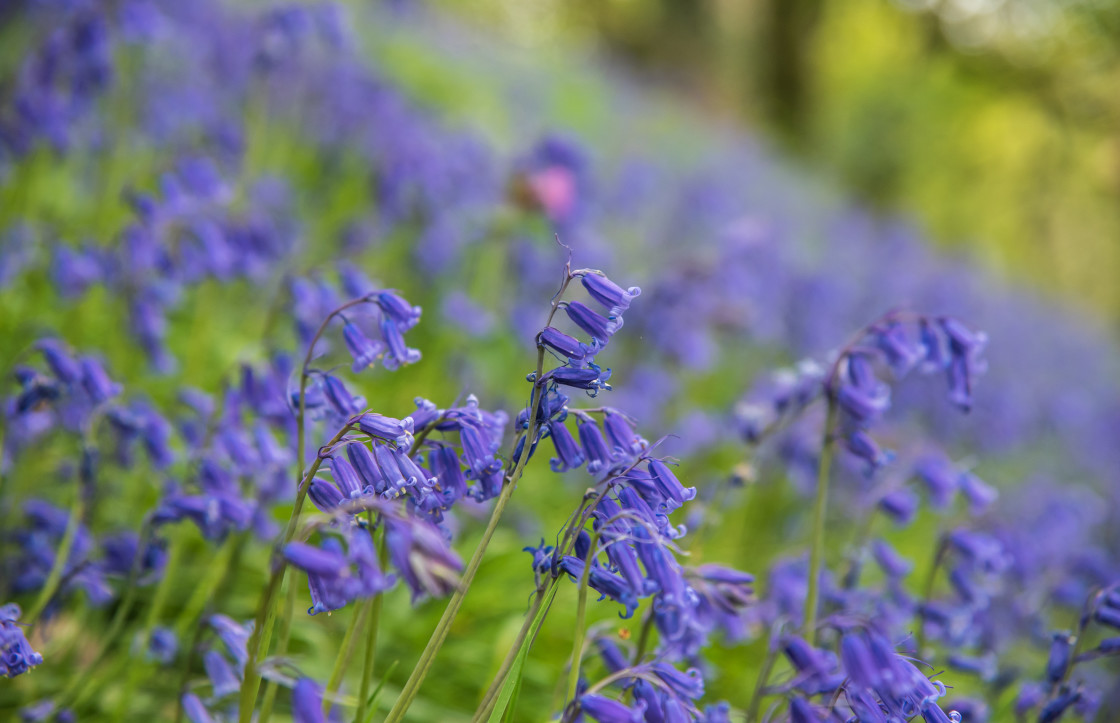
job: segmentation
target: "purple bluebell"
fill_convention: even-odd
[[[353,360],[352,372],[358,373],[375,365],[385,352],[386,346],[382,341],[370,339],[354,322],[347,321],[344,325],[343,330],[344,341]]]
[[[223,645],[227,653],[235,662],[238,669],[242,671],[248,658],[247,645],[254,626],[253,620],[242,624],[223,614],[214,614],[208,618],[207,623],[214,631]]]
[[[462,563],[437,527],[423,520],[391,516],[386,518],[386,530],[385,543],[388,547],[390,560],[410,589],[413,602],[424,596],[441,597],[450,594],[457,586]]]
[[[593,364],[583,368],[564,366],[558,367],[546,373],[542,378],[542,382],[547,381],[560,385],[585,390],[593,397],[597,395],[600,390],[610,390],[611,386],[607,383],[611,375],[611,369],[603,370]]]
[[[285,559],[291,564],[307,572],[313,606],[307,611],[312,614],[339,609],[355,600],[376,595],[390,588],[394,581],[393,577],[384,575],[377,561],[377,555],[367,531],[359,528],[346,531],[346,550],[335,535],[324,537],[319,548],[300,542],[289,542],[282,550]]]
[[[404,365],[416,363],[421,359],[420,351],[407,347],[402,334],[402,330],[395,320],[385,317],[381,322],[380,329],[388,351],[382,358],[382,362],[386,369],[393,371]]]
[[[214,698],[222,698],[240,689],[241,683],[233,668],[222,654],[214,650],[210,650],[203,655],[203,663],[212,686],[212,694]]]
[[[685,502],[694,499],[696,495],[696,487],[684,487],[676,476],[665,463],[657,459],[650,459],[647,463],[647,468],[649,475],[662,495],[668,510],[676,509]]]
[[[421,307],[411,305],[399,295],[391,291],[382,291],[376,295],[376,302],[386,317],[392,320],[401,333],[407,331],[418,323],[422,312]]]
[[[614,463],[614,456],[608,448],[598,424],[592,419],[585,415],[578,417],[578,427],[580,443],[587,462],[587,472],[593,476],[609,470]]]
[[[605,408],[604,427],[607,437],[613,448],[621,455],[639,455],[650,445],[647,441],[637,434],[625,415],[613,409]]]
[[[192,692],[187,692],[182,695],[181,704],[184,714],[191,723],[214,723],[215,719],[210,714],[206,707],[198,695]]]
[[[913,521],[920,504],[919,495],[909,487],[901,487],[882,495],[877,504],[878,508],[899,525],[907,525]]]
[[[378,465],[374,455],[366,444],[359,442],[351,442],[345,446],[347,458],[359,477],[359,494],[366,494],[371,492],[379,494],[385,491],[387,484],[385,476]],[[345,492],[349,497],[354,497],[352,489]]]
[[[643,701],[639,701],[633,706],[628,706],[618,701],[596,694],[587,694],[579,697],[579,708],[585,714],[600,723],[641,723],[646,720],[646,705]]]
[[[575,301],[564,302],[564,311],[573,323],[595,340],[602,346],[606,346],[612,336],[622,327],[623,323],[621,316],[608,318],[600,314],[581,302]]]
[[[851,352],[846,357],[846,374],[836,393],[838,405],[858,423],[864,424],[876,420],[890,405],[890,388],[876,378],[871,368],[872,362],[868,354],[861,352]]]
[[[466,478],[463,472],[459,458],[454,448],[444,445],[440,445],[428,453],[428,464],[438,481],[439,486],[446,492],[451,494],[451,501],[461,499],[467,495],[468,489]]]
[[[641,294],[641,289],[635,286],[625,290],[602,274],[588,271],[581,274],[577,272],[581,279],[581,283],[593,299],[600,303],[607,311],[610,317],[615,317],[620,315],[629,308],[632,300]]]
[[[463,424],[460,430],[460,438],[462,446],[464,460],[469,468],[468,479],[481,479],[494,473],[501,469],[501,463],[494,455],[497,446],[492,439],[488,439],[480,429],[471,424]]]
[[[896,550],[883,540],[879,539],[874,541],[871,546],[872,555],[878,565],[889,578],[903,578],[912,570],[913,566],[911,562],[900,556]]]
[[[565,357],[571,364],[578,365],[587,360],[592,359],[599,350],[599,341],[593,338],[591,344],[586,344],[562,332],[551,326],[547,326],[537,335],[538,344],[542,345],[559,355]]]
[[[325,723],[326,719],[323,712],[322,689],[316,682],[309,678],[303,677],[296,682],[292,692],[292,715],[294,723]]]
[[[43,656],[32,649],[18,621],[22,611],[16,603],[8,603],[0,607],[0,674],[7,678],[16,677],[43,663]]]
[[[178,638],[172,629],[164,627],[157,627],[152,630],[146,653],[148,658],[162,665],[168,665],[174,660],[178,651]]]
[[[413,444],[413,420],[409,417],[400,420],[375,413],[368,413],[360,416],[357,423],[360,430],[370,436],[408,448]]]
[[[831,652],[813,647],[803,639],[795,635],[786,635],[781,642],[781,649],[797,672],[794,681],[795,686],[808,696],[835,691],[844,682],[844,674],[840,671],[837,657]]]
[[[550,460],[550,466],[553,472],[562,472],[580,467],[585,462],[585,457],[579,446],[563,421],[551,420],[548,424],[549,436],[552,440],[557,456]]]

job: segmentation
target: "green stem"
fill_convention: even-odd
[[[296,595],[298,587],[293,580],[289,580],[284,605],[285,613],[281,621],[280,640],[277,647],[279,654],[283,654],[279,651],[286,651],[289,643],[295,608]],[[279,687],[275,680],[269,680],[266,686],[257,723],[267,723],[270,719]]]
[[[925,645],[925,626],[922,618],[923,612],[922,607],[929,602],[932,597],[936,574],[941,565],[948,550],[948,540],[943,533],[939,538],[934,557],[925,581],[922,594],[922,604],[915,613],[916,617],[917,632],[916,647],[917,654],[920,655]]]
[[[147,613],[143,630],[137,644],[139,655],[145,656],[154,630],[166,603],[171,587],[170,581],[174,579],[182,560],[184,544],[178,538],[171,545],[163,574],[157,586]],[[129,665],[124,694],[116,712],[116,720],[124,720],[129,704],[133,699],[133,694],[142,674],[151,666],[145,657],[144,663]]]
[[[834,445],[833,434],[839,410],[830,393],[827,402],[828,406],[824,427],[821,454],[818,471],[817,489],[813,512],[813,521],[808,579],[803,630],[805,638],[815,644],[820,589],[819,582],[823,561],[825,524],[830,473]]]
[[[363,663],[363,668],[357,710],[354,723],[364,723],[366,719],[366,714],[370,693],[369,689],[375,669],[376,652],[380,618],[384,597],[383,593],[374,596],[369,602],[368,634]],[[379,550],[379,561],[383,570],[388,562],[388,550],[382,532]]]
[[[570,664],[567,691],[565,702],[574,701],[578,687],[579,674],[582,657],[585,629],[586,601],[591,567],[596,557],[595,547],[598,541],[598,531],[591,536],[591,542],[579,583],[576,621],[573,636],[573,645]]]
[[[530,631],[534,628],[534,623],[541,606],[548,595],[549,590],[559,584],[559,578],[553,578],[548,586],[538,589],[532,605],[526,615],[525,621],[481,702],[471,722],[478,723],[488,717],[497,699],[515,660]]]
[[[758,720],[765,688],[777,656],[776,651],[773,646],[773,630],[767,644],[767,653],[763,661],[745,719],[747,723],[753,723]]]
[[[652,604],[651,604],[641,630],[632,662],[633,665],[638,665],[645,653],[649,642],[654,620],[654,612]]]
[[[65,530],[46,581],[39,595],[25,619],[25,625],[34,625],[43,611],[50,602],[58,588],[77,533],[80,519],[84,516],[85,508],[85,495],[82,490],[75,488],[74,493],[74,498]]]
[[[395,723],[402,720],[430,669],[436,655],[445,640],[465,596],[481,564],[482,559],[516,484],[516,479],[509,481],[502,489],[483,535],[457,587],[413,671],[401,692],[396,703],[386,719],[386,723]],[[527,451],[522,457],[523,461],[528,456]],[[523,465],[519,464],[517,469],[522,469]]]
[[[367,609],[365,605],[355,606],[352,612],[350,621],[340,645],[338,654],[326,687],[322,702],[324,713],[329,712],[352,654],[356,640],[356,632],[364,621]]]
[[[250,723],[260,683],[260,676],[257,667],[269,649],[276,616],[275,600],[287,571],[286,562],[277,555],[273,562],[269,581],[261,600],[255,618],[254,630],[247,645],[248,656],[239,701],[239,723]],[[323,461],[323,457],[318,457],[301,481],[291,515],[280,546],[292,541],[298,526],[298,522],[311,480],[318,471]],[[326,445],[333,446],[352,428],[348,423]]]

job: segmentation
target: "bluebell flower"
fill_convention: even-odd
[[[950,399],[965,411],[970,410],[972,403],[972,389],[974,377],[983,372],[986,366],[980,357],[987,342],[987,335],[970,330],[957,320],[949,317],[944,317],[938,320],[947,338],[950,358],[947,371],[950,390]]]
[[[430,451],[428,455],[428,464],[439,485],[445,492],[450,494],[449,502],[453,502],[468,495],[468,485],[458,456],[454,448],[444,445],[440,445]]]
[[[600,345],[598,340],[593,338],[591,344],[586,344],[548,325],[538,334],[537,342],[561,356],[565,357],[569,363],[577,366],[594,358],[595,354],[600,351]]]
[[[215,699],[222,698],[239,690],[241,683],[233,668],[222,654],[214,650],[210,650],[203,655],[203,663],[212,686],[212,694]]]
[[[794,685],[804,693],[811,696],[823,693],[831,693],[844,682],[844,676],[840,670],[837,657],[831,652],[813,647],[803,639],[795,635],[787,635],[782,638],[781,645],[782,651],[796,670]]]
[[[579,698],[579,707],[582,712],[600,723],[641,723],[645,720],[646,704],[642,701],[636,702],[634,706],[628,706],[618,701],[596,694],[585,694]]]
[[[553,472],[562,472],[580,467],[586,461],[583,453],[563,421],[557,420],[552,420],[548,422],[549,436],[553,442],[557,456],[550,460],[550,467]]]
[[[606,408],[604,418],[604,428],[612,447],[621,456],[633,455],[641,455],[650,444],[638,434],[624,414],[610,408]]]
[[[603,370],[593,364],[583,368],[564,366],[558,367],[548,372],[542,377],[541,381],[586,390],[593,398],[601,389],[610,390],[611,386],[607,382],[612,374],[610,369]]]
[[[352,371],[357,373],[374,366],[384,353],[386,348],[384,343],[378,340],[373,340],[366,336],[357,325],[347,320],[343,328],[343,335],[346,346],[353,360]]]
[[[247,645],[255,623],[251,620],[242,624],[223,614],[214,614],[208,618],[207,623],[216,634],[223,645],[227,653],[235,662],[238,670],[243,670],[248,657]]]
[[[563,307],[570,320],[586,333],[602,347],[606,346],[610,339],[623,326],[623,320],[621,316],[606,318],[586,305],[577,301],[563,302]]]
[[[313,605],[308,612],[313,615],[321,612],[336,610],[355,600],[379,594],[392,586],[395,578],[383,574],[377,560],[377,555],[367,531],[359,528],[349,530],[346,535],[347,547],[345,551],[337,536],[327,536],[318,547],[299,542],[290,542],[281,550],[287,562],[307,572]]]
[[[416,363],[421,359],[420,351],[407,347],[403,338],[402,331],[397,322],[390,318],[383,318],[380,327],[382,336],[389,352],[382,357],[382,362],[386,369],[393,371],[404,365]]]
[[[347,458],[359,477],[359,494],[366,494],[373,493],[380,494],[384,492],[387,486],[386,478],[378,465],[374,455],[366,444],[358,442],[351,442],[345,445]],[[353,490],[347,490],[343,496],[351,497],[355,496]]]
[[[614,456],[608,448],[602,433],[597,423],[589,417],[585,415],[579,417],[578,427],[580,443],[587,461],[587,470],[589,474],[595,475],[610,469],[614,462]]]
[[[7,678],[18,676],[43,663],[43,656],[32,649],[18,621],[21,614],[20,607],[13,602],[0,606],[0,674]]]
[[[878,508],[900,525],[908,525],[913,520],[921,503],[916,492],[908,487],[901,487],[882,496],[877,503]]]
[[[889,578],[901,578],[907,575],[913,568],[912,563],[900,556],[896,550],[883,540],[879,539],[873,542],[871,546],[872,555],[878,565]]]
[[[651,459],[647,463],[647,469],[650,477],[656,485],[662,496],[668,511],[678,508],[685,502],[693,499],[696,495],[696,487],[684,487],[670,469],[661,460]]]
[[[408,416],[401,420],[374,413],[362,414],[358,419],[358,427],[364,434],[407,448],[413,444],[413,421]]]
[[[630,307],[631,301],[641,294],[641,289],[637,286],[624,289],[616,284],[604,275],[593,271],[584,272],[577,272],[573,275],[580,276],[582,284],[592,298],[601,304],[612,318],[619,316]]]
[[[178,640],[174,631],[169,628],[158,626],[153,629],[150,637],[146,654],[148,658],[162,665],[167,665],[174,661],[178,651]]]
[[[322,689],[316,682],[309,678],[303,677],[298,680],[292,691],[292,714],[294,723],[325,723],[326,719],[323,713]]]
[[[215,719],[212,717],[200,698],[194,692],[187,692],[182,695],[181,704],[184,714],[191,723],[214,723]]]
[[[91,357],[83,357],[79,362],[82,370],[81,383],[83,388],[95,404],[104,402],[120,393],[122,387],[110,379],[103,366],[96,360]]]
[[[462,563],[439,530],[432,524],[420,519],[390,516],[385,519],[386,529],[385,543],[388,547],[390,560],[408,586],[414,602],[423,596],[441,597],[450,594],[458,583]]]
[[[391,291],[382,291],[376,295],[376,302],[386,317],[392,320],[401,333],[414,327],[419,321],[422,312],[421,307],[412,305],[399,295]]]

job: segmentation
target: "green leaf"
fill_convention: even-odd
[[[559,585],[554,584],[549,586],[545,599],[534,618],[530,632],[525,638],[511,667],[488,721],[492,723],[500,723],[505,719],[507,712],[512,713],[515,707],[522,680],[524,663],[534,640],[557,592]]]

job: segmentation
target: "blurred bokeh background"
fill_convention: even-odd
[[[786,156],[880,211],[901,212],[915,219],[937,244],[962,251],[997,274],[1015,276],[1115,320],[1120,314],[1120,294],[1113,279],[1120,263],[1120,4],[1108,0],[604,0],[509,3],[498,0],[464,3],[446,0],[439,4],[527,56],[556,65],[591,48],[703,116],[757,131]]]

